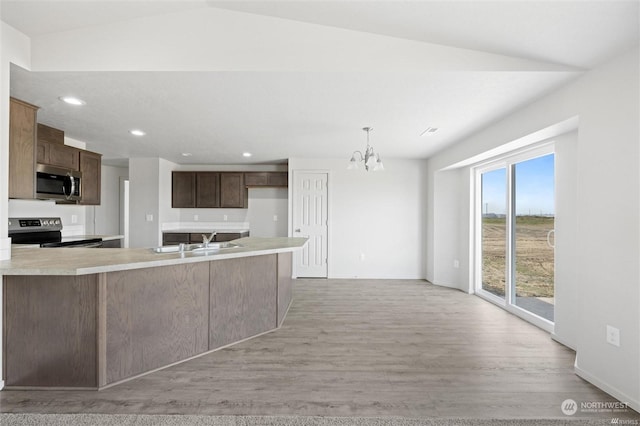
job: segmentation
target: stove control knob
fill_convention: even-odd
[[[60,225],[60,219],[55,219],[54,223],[56,224],[54,225]]]

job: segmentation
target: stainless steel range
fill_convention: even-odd
[[[102,247],[102,238],[71,237],[62,237],[62,232],[63,226],[60,217],[47,217],[45,218],[9,218],[8,236],[12,238],[12,244],[36,244],[42,247]]]

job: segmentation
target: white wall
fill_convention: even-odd
[[[159,218],[159,198],[160,164],[159,158],[130,158],[129,163],[130,197],[130,247],[152,247],[160,245],[159,235],[160,231]],[[151,221],[147,221],[147,214],[151,217]]]
[[[247,212],[247,220],[250,224],[251,236],[260,237],[286,237],[288,234],[288,193],[287,188],[249,188],[249,200]],[[273,217],[277,217],[277,220]]]
[[[468,182],[468,170],[454,169],[435,173],[433,177],[435,194],[432,208],[437,226],[432,231],[433,239],[439,242],[431,254],[433,258],[429,279],[432,283],[446,287],[459,288],[464,291],[470,291],[463,285],[464,279],[460,275],[469,270],[469,257],[459,253],[460,241],[469,232],[468,228],[463,227],[463,215],[468,203],[468,197],[464,196],[465,192],[463,191],[465,178]],[[458,261],[458,266],[454,267],[454,261]]]
[[[562,288],[557,292],[555,333],[559,339],[577,348],[576,373],[623,401],[629,401],[636,410],[640,409],[640,231],[640,176],[638,170],[640,132],[638,128],[639,106],[639,57],[637,48],[588,73],[573,83],[535,102],[428,160],[428,203],[429,207],[427,226],[432,231],[439,229],[441,221],[448,228],[447,219],[439,218],[437,207],[439,203],[448,201],[442,188],[437,188],[436,176],[445,168],[575,116],[579,116],[577,143],[569,137],[560,140],[557,158],[558,184],[556,190],[558,223],[556,236],[558,273],[557,282]],[[426,241],[428,278],[438,277],[434,254],[442,244],[437,232],[430,232]],[[617,348],[605,342],[606,325],[617,326],[621,332],[621,346]],[[468,183],[451,181],[447,191],[461,191],[461,198],[467,199]],[[447,249],[448,253],[469,257],[468,234],[456,250]],[[468,227],[470,210],[460,211],[459,227]],[[468,288],[468,278],[460,274],[457,286],[462,289]]]
[[[576,278],[576,271],[580,269],[574,244],[578,239],[576,219],[579,215],[577,200],[578,182],[578,132],[574,131],[555,138],[555,183],[556,191],[555,238],[555,322],[554,337],[559,341],[575,350],[577,346],[577,338],[582,324],[575,315],[578,302],[576,295],[581,294],[581,283]]]
[[[128,168],[109,166],[103,164],[101,168],[101,204],[97,206],[93,206],[87,207],[87,233],[98,235],[116,235],[120,234],[120,212],[121,208],[120,197],[120,177],[128,178]]]
[[[328,267],[330,278],[405,278],[424,279],[422,242],[424,237],[424,220],[425,162],[420,160],[384,159],[385,172],[366,172],[362,170],[347,170],[348,152],[343,159],[289,159],[290,173],[294,171],[328,171],[329,206]],[[295,200],[291,199],[289,213],[293,211]]]
[[[0,260],[10,259],[10,240],[7,236],[9,211],[8,196],[8,186],[9,130],[9,109],[10,87],[10,64],[14,63],[26,69],[31,67],[31,47],[29,38],[3,22],[0,22]],[[0,6],[0,14],[2,9]]]

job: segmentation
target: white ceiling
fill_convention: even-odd
[[[40,106],[39,121],[63,129],[69,137],[86,142],[89,149],[104,153],[107,160],[137,156],[159,156],[175,162],[225,164],[276,162],[292,157],[349,157],[352,150],[364,148],[365,136],[360,128],[372,125],[371,143],[385,158],[425,158],[580,75],[574,67],[589,69],[639,43],[638,1],[550,2],[497,1],[493,2],[373,1],[180,1],[88,1],[1,1],[2,20],[35,39],[59,32],[85,28],[98,28],[147,16],[180,14],[189,10],[222,8],[244,16],[267,15],[267,21],[286,19],[314,26],[332,27],[428,43],[433,43],[568,66],[558,71],[520,70],[512,72],[479,70],[462,72],[442,71],[381,72],[376,70],[334,72],[318,71],[290,72],[263,71],[193,72],[29,72],[14,66],[11,73],[11,95]],[[75,109],[56,100],[66,93],[79,94],[88,104]],[[148,132],[144,138],[134,138],[125,132],[136,126]],[[441,129],[429,138],[418,136],[428,125]],[[254,154],[250,160],[241,159],[243,150]],[[181,157],[181,152],[191,152],[193,157]]]

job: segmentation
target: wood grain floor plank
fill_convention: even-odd
[[[563,418],[559,404],[569,397],[579,402],[615,400],[573,373],[574,352],[553,341],[547,333],[476,297],[416,280],[295,280],[294,300],[282,327],[276,331],[99,392],[66,391],[62,392],[0,392],[0,412],[164,413],[169,414],[361,416],[508,418]],[[637,412],[615,414],[620,418],[637,418]],[[584,414],[585,418],[612,418],[606,414]]]

